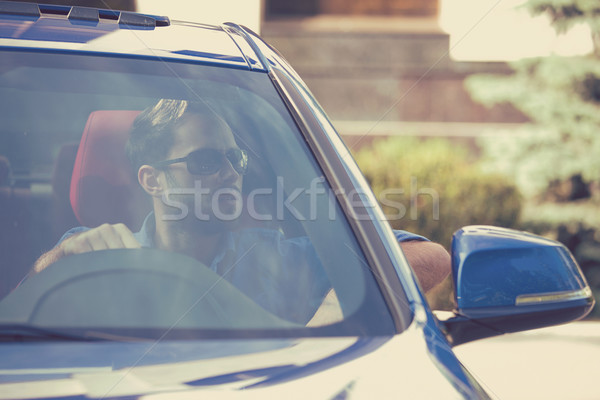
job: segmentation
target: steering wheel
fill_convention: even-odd
[[[261,307],[223,278],[193,258],[181,254],[154,249],[119,249],[96,251],[65,257],[26,281],[0,302],[0,323],[18,323],[70,328],[94,327],[127,328],[255,329],[266,328],[286,328],[294,325],[275,316]]]

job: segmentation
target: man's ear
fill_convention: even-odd
[[[154,197],[161,196],[164,190],[166,189],[164,176],[165,175],[161,176],[161,171],[151,166],[147,165],[142,165],[138,171],[138,181],[142,187],[149,195]]]

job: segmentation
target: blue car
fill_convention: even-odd
[[[590,290],[572,255],[559,243],[522,232],[485,226],[468,226],[455,233],[451,252],[455,310],[443,312],[432,311],[397,239],[424,240],[410,233],[392,231],[354,160],[310,91],[286,61],[254,32],[230,22],[219,26],[170,21],[168,17],[81,7],[0,1],[0,399],[62,398],[167,399],[208,397],[334,399],[385,398],[486,398],[490,397],[454,355],[453,346],[491,336],[568,322],[584,317],[595,304]]]

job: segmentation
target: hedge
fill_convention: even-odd
[[[431,139],[423,140],[411,137],[393,137],[373,142],[371,146],[359,150],[354,156],[370,184],[393,228],[406,230],[423,235],[449,248],[452,234],[464,225],[481,224],[516,228],[521,210],[521,197],[516,186],[500,175],[482,172],[473,161],[473,157],[465,147],[457,145],[446,139]]]

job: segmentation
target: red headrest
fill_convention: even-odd
[[[90,114],[81,139],[76,158],[70,186],[70,199],[73,210],[81,225],[92,227],[105,223],[125,223],[131,230],[138,230],[144,217],[151,209],[146,195],[139,185],[125,153],[125,147],[132,124],[139,111],[117,110],[119,111],[95,111]]]

